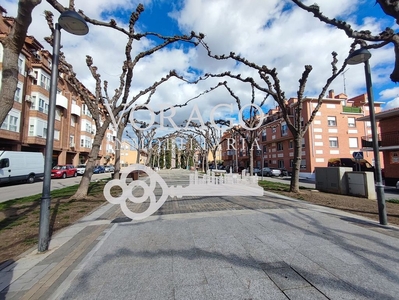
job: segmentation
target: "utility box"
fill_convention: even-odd
[[[372,172],[347,172],[348,192],[349,195],[359,196],[367,198],[373,200],[377,200],[374,180],[374,176]]]
[[[344,167],[316,167],[315,169],[316,177],[315,175],[316,181],[316,189],[320,191],[338,194],[348,194],[348,189],[347,178],[345,175],[346,172],[352,171],[352,168]]]

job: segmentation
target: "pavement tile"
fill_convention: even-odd
[[[285,295],[290,299],[301,300],[327,300],[328,298],[326,297],[316,289],[313,287],[303,287],[301,288],[289,289],[284,291]]]

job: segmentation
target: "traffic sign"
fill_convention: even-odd
[[[363,152],[359,151],[361,152],[353,152],[353,154],[352,154],[354,159],[360,159],[358,160],[363,159]]]

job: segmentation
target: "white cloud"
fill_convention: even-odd
[[[386,110],[394,108],[398,108],[399,106],[399,97],[396,97],[392,100],[387,102],[385,106],[384,105],[383,110]]]
[[[352,40],[348,39],[343,31],[325,25],[310,14],[294,6],[292,10],[287,5],[290,1],[270,0],[235,1],[231,0],[185,0],[174,4],[181,9],[168,14],[174,18],[182,32],[203,32],[206,36],[206,41],[214,54],[226,54],[233,51],[258,64],[276,68],[286,97],[295,97],[299,79],[306,65],[311,64],[313,68],[308,81],[305,96],[317,96],[331,72],[331,52],[336,50],[340,63],[346,58]],[[112,91],[118,86],[127,38],[126,36],[109,28],[90,25],[90,32],[86,37],[75,36],[62,31],[61,41],[67,58],[73,65],[79,79],[93,91],[94,83],[85,63],[86,55],[92,56],[102,79],[109,81],[109,90]],[[218,61],[209,59],[203,49],[185,51],[177,47],[162,50],[140,61],[135,69],[132,91],[137,92],[147,87],[167,74],[170,69],[176,69],[179,73],[192,78],[194,73],[189,70],[189,66],[203,72],[223,72],[229,69],[244,76],[258,77],[256,72],[230,60]],[[121,20],[120,15],[128,15],[141,1],[146,9],[143,14],[150,14],[157,9],[158,1],[97,0],[99,1],[75,1],[76,8],[82,9],[88,16],[106,21],[114,17],[120,26],[125,26],[129,19]],[[316,0],[322,11],[331,18],[335,17],[347,19],[356,29],[369,29],[376,33],[384,29],[388,19],[366,18],[356,25],[356,12],[361,6],[369,5],[372,11],[373,6],[361,0],[354,1],[340,0]],[[172,80],[159,88],[153,98],[153,105],[182,103],[214,85],[221,80],[215,79],[195,85],[187,85],[178,80]],[[380,100],[388,100],[396,97],[398,93],[387,96],[390,88],[389,81],[394,54],[392,48],[372,50],[371,64],[374,87],[379,90],[384,86],[385,92],[380,94]],[[345,91],[350,98],[366,91],[363,66],[349,66],[345,75],[339,77],[330,87],[337,94]],[[43,15],[43,10],[52,10],[45,0],[34,11],[32,24],[28,33],[34,35],[47,49],[51,50],[43,38],[50,33]],[[223,89],[219,89],[196,100],[205,116],[209,116],[212,107],[217,103],[234,103],[234,99]],[[251,96],[251,92],[248,85],[229,80],[229,84],[237,95],[249,103]],[[147,39],[133,42],[134,54],[146,49],[154,42]],[[8,16],[16,16],[17,8],[17,1],[2,4],[8,11]],[[191,107],[181,109],[177,117],[180,121],[188,118]],[[270,99],[267,103],[269,107],[274,107],[275,103]],[[62,4],[66,7],[70,1],[62,0]],[[258,93],[258,103],[264,97]],[[304,3],[312,4],[315,0],[309,0]],[[147,24],[142,24],[140,29],[145,28]],[[54,13],[56,19],[60,13]]]

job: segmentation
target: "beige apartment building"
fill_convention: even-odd
[[[362,150],[362,138],[371,137],[371,128],[369,122],[357,122],[358,117],[369,115],[369,108],[366,94],[349,99],[345,94],[334,95],[334,90],[330,90],[321,107],[317,113],[313,122],[305,134],[302,144],[302,156],[300,173],[302,177],[314,178],[315,167],[326,167],[330,158],[341,158],[352,157],[353,152]],[[255,167],[285,168],[290,172],[292,171],[294,152],[294,143],[292,134],[282,116],[279,108],[268,110],[262,125],[258,130],[258,140],[259,148],[255,147],[253,157]],[[222,143],[222,157],[226,166],[237,166],[241,169],[249,166],[249,154],[238,137],[236,143],[239,147],[237,152],[227,149],[227,141]],[[303,101],[302,120],[308,120],[317,103],[317,98],[308,98]],[[297,105],[297,99],[292,98],[286,101],[292,115]],[[373,149],[364,149],[364,158],[373,164]],[[382,103],[375,102],[375,112],[380,112]],[[224,138],[232,135],[228,132]]]
[[[25,151],[35,151],[45,153],[48,114],[52,56],[33,36],[27,36],[22,51],[19,56],[18,66],[19,70],[17,90],[15,94],[13,107],[0,128],[0,150]],[[56,99],[56,111],[54,133],[53,164],[71,164],[75,165],[86,162],[91,149],[95,131],[95,124],[86,105],[67,83],[63,79],[63,74],[60,74]],[[114,141],[112,137],[116,135],[110,128],[107,132],[100,149],[98,164],[112,163],[114,154]],[[0,37],[6,36],[11,30],[14,18],[5,16],[6,12],[0,5]],[[3,47],[0,43],[0,70],[2,69],[3,53]]]

